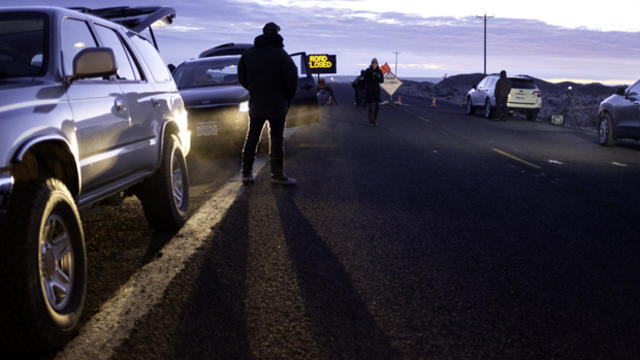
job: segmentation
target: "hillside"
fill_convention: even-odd
[[[588,84],[578,84],[570,82],[552,83],[539,79],[533,79],[542,93],[543,101],[543,106],[537,121],[549,121],[552,114],[565,114],[565,124],[569,126],[586,127],[596,127],[597,113],[600,102],[615,92],[615,87],[606,86],[598,83]],[[428,82],[405,81],[402,87],[398,90],[397,94],[431,98],[435,96],[438,100],[463,105],[465,95],[470,88],[481,81],[484,75],[479,73],[450,76],[436,84]],[[574,95],[570,106],[567,108],[567,86],[572,86]]]

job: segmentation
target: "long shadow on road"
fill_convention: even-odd
[[[357,293],[344,266],[323,241],[294,202],[295,192],[274,188],[274,194],[276,198],[281,222],[291,260],[304,302],[306,315],[312,324],[316,343],[324,350],[330,359],[385,359],[398,358],[399,354],[392,346],[367,309],[367,306]]]

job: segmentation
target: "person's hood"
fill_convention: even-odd
[[[284,48],[283,39],[279,34],[274,34],[268,33],[270,34],[263,34],[256,37],[254,41],[254,47],[267,47],[272,46],[270,47]]]

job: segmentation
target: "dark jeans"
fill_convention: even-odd
[[[497,97],[496,100],[496,118],[501,120],[505,118],[508,114],[508,109],[507,104],[508,98]]]
[[[368,102],[368,107],[369,123],[373,124],[377,123],[377,119],[379,111],[379,103],[377,102],[370,102],[369,104]]]
[[[286,116],[271,119],[263,118],[250,118],[249,128],[245,142],[243,153],[243,158],[255,158],[256,151],[265,122],[269,121],[270,147],[270,155],[271,159],[284,159],[284,132]]]

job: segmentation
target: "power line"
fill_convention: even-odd
[[[476,18],[483,19],[484,21],[484,73],[486,76],[487,70],[486,72],[487,66],[487,20],[495,17],[493,16],[489,16],[488,17],[486,13],[482,16],[476,16]]]

